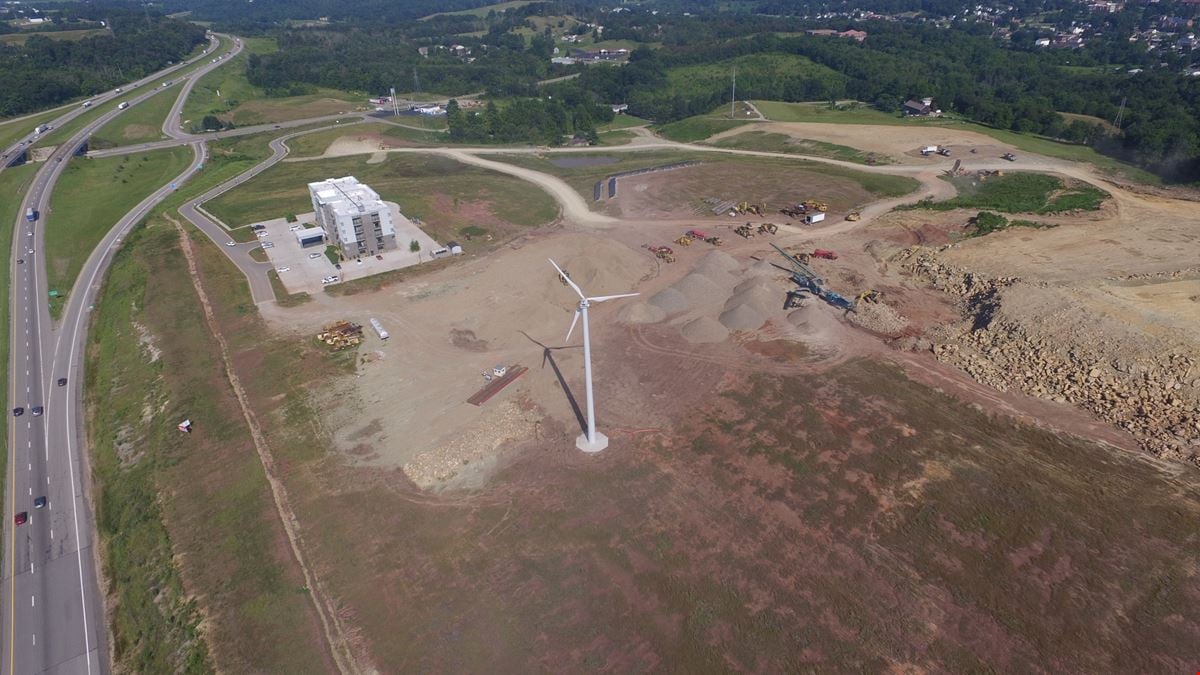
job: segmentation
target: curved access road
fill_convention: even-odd
[[[261,245],[257,241],[238,243],[233,246],[226,245],[231,241],[229,231],[202,208],[203,204],[250,180],[286,157],[289,152],[285,142],[294,137],[333,127],[322,127],[289,134],[269,141],[272,155],[254,167],[181,206],[179,213],[221,247],[229,258],[245,275],[249,284],[253,302],[258,303],[275,299],[267,272],[273,268],[269,263],[256,261],[248,254]]]
[[[54,217],[49,208],[51,193],[66,164],[92,133],[125,111],[113,107],[60,144],[38,171],[22,203],[14,228],[10,336],[10,407],[30,409],[10,425],[5,521],[8,535],[0,617],[3,644],[0,674],[57,673],[99,673],[107,670],[103,600],[97,583],[92,518],[87,493],[88,473],[79,427],[83,375],[81,357],[89,300],[121,234],[171,191],[169,184],[146,199],[107,236],[86,263],[71,295],[61,324],[56,330],[49,316],[43,234],[46,222]],[[199,57],[139,81],[143,84],[208,56],[219,43],[214,39],[208,50]],[[197,160],[176,182],[189,176],[203,161],[203,149],[197,144]],[[24,209],[33,207],[42,215],[34,224],[24,220]],[[151,89],[129,100],[135,104],[158,93]],[[28,522],[14,526],[14,513],[28,512]],[[43,509],[32,506],[37,497],[47,498]],[[44,407],[45,415],[31,415],[34,406]]]

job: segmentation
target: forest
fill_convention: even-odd
[[[548,145],[561,145],[565,137],[571,136],[590,143],[597,142],[596,124],[611,122],[614,116],[610,106],[592,105],[582,100],[569,100],[520,98],[501,108],[490,100],[482,112],[461,110],[456,100],[451,100],[446,108],[451,139],[462,142],[487,143],[536,142]]]
[[[737,68],[740,96],[787,101],[860,100],[892,113],[908,98],[931,96],[945,109],[986,125],[1088,145],[1177,181],[1200,180],[1200,78],[1180,76],[1188,54],[1151,55],[1126,36],[1169,12],[1199,12],[1178,0],[1126,7],[1125,11],[1093,16],[1082,5],[1064,0],[1020,0],[1004,9],[1014,15],[1039,14],[1043,28],[1017,26],[1006,39],[998,39],[991,23],[940,18],[968,8],[959,0],[852,0],[836,3],[793,0],[652,0],[609,12],[617,3],[569,1],[533,3],[501,12],[430,16],[424,0],[285,1],[171,0],[194,11],[192,16],[274,35],[281,45],[279,52],[249,57],[248,78],[275,96],[295,95],[319,86],[380,94],[390,87],[451,97],[478,92],[505,100],[552,96],[571,105],[547,119],[573,119],[575,106],[593,109],[626,102],[630,113],[660,123],[709,112],[729,99],[727,75]],[[551,34],[543,18],[565,16],[604,26],[603,38],[641,45],[622,67],[551,65],[550,56],[573,51]],[[95,89],[95,73],[82,67],[72,74],[30,87],[38,69],[8,69],[2,113],[38,107],[30,93],[45,89],[42,105],[72,91]],[[1082,17],[1104,30],[1080,50],[1038,50],[1033,42],[1051,26],[1065,26]],[[515,138],[523,128],[531,142],[549,136],[528,124],[488,126],[484,133],[466,115],[457,126],[468,139]],[[804,12],[831,9],[835,3],[841,12],[854,7],[911,13],[901,20],[807,19]],[[863,42],[805,35],[814,27],[866,30],[870,37]],[[1058,113],[1073,113],[1113,121],[1125,102],[1120,133],[1078,119],[1068,122]],[[447,0],[436,7],[443,12],[485,6],[485,0]],[[539,88],[538,81],[578,72],[578,79]],[[44,63],[71,62],[70,54],[40,55]],[[576,132],[574,124],[554,122],[551,131]],[[155,31],[158,43],[177,39],[168,31]],[[31,41],[31,54],[49,48]],[[284,19],[328,18],[320,23]]]
[[[70,100],[99,93],[163,68],[170,62],[182,60],[198,45],[205,41],[205,29],[193,24],[148,13],[142,9],[123,5],[86,4],[65,6],[64,13],[83,21],[107,20],[110,34],[92,36],[76,41],[55,40],[40,34],[32,35],[23,46],[0,46],[0,116],[13,116],[54,106]]]

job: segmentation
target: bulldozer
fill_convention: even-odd
[[[759,225],[757,232],[760,234],[768,234],[773,235],[778,232],[778,226],[772,223],[764,223]]]
[[[850,221],[852,222],[860,220],[862,214],[858,211],[851,211],[845,215],[845,221]]]
[[[871,303],[877,303],[882,301],[883,293],[874,289],[870,289],[863,292],[856,298],[856,303],[870,302]]]
[[[715,236],[711,236],[704,239],[704,241],[714,246],[719,246],[723,245],[723,240],[719,237]]]
[[[321,332],[317,334],[317,340],[329,346],[335,351],[356,346],[361,342],[363,329],[360,325],[347,321],[338,321],[324,326]]]
[[[748,239],[752,238],[757,234],[753,228],[751,223],[746,223],[745,225],[735,228],[734,232],[738,235]]]
[[[570,273],[564,269],[561,275],[557,275],[558,280],[562,285],[567,286],[568,284],[568,278],[570,277]]]
[[[690,246],[693,240],[690,236],[684,235],[675,240],[675,243],[681,246]]]

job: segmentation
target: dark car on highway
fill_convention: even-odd
[[[14,417],[18,417],[24,414],[24,408],[22,407],[17,407],[13,409],[13,415]]]
[[[44,412],[44,408],[41,406],[34,406],[31,410],[33,416],[41,416]]]
[[[59,378],[57,381],[57,386],[61,387],[66,385],[68,380],[64,377],[65,378]]]
[[[34,501],[34,509],[40,509],[44,508],[47,504],[47,498],[44,496],[38,496]]]
[[[20,512],[15,515],[14,519],[15,525],[19,526],[25,524],[28,520],[28,512]]]

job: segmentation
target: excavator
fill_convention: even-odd
[[[756,233],[751,223],[747,222],[745,225],[735,228],[734,232],[738,235],[748,239],[755,237]]]
[[[778,226],[773,223],[764,223],[759,225],[757,232],[760,234],[768,234],[773,235],[778,232]]]
[[[657,259],[661,260],[667,264],[677,261],[673,254],[673,249],[667,246],[653,246],[648,244],[643,246],[651,251]]]

